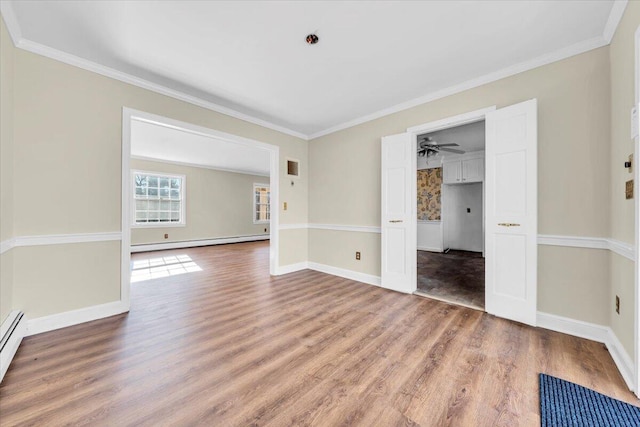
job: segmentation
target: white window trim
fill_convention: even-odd
[[[253,224],[270,224],[271,220],[256,220],[255,217],[256,209],[256,205],[255,196],[256,188],[265,187],[269,189],[269,193],[271,193],[271,188],[270,184],[260,183],[254,183],[252,189],[252,216]]]
[[[161,172],[138,170],[131,170],[131,192],[132,190],[130,215],[131,221],[131,228],[163,228],[186,227],[186,175],[182,174],[176,174]],[[181,191],[181,201],[180,222],[154,223],[136,223],[135,218],[135,174],[142,174],[173,178],[178,178],[182,180]]]

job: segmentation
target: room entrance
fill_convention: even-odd
[[[122,251],[122,299],[130,305],[130,284],[180,276],[179,281],[196,276],[209,261],[203,251],[198,249],[223,244],[248,242],[246,248],[255,251],[257,260],[269,266],[259,270],[275,274],[278,267],[278,212],[270,206],[277,206],[279,185],[279,147],[159,116],[125,108],[123,114],[122,229],[131,231],[123,234]],[[136,253],[133,264],[131,252]]]
[[[485,121],[481,121],[418,135],[417,140],[417,285],[416,294],[483,310],[485,305],[484,215],[484,189]]]
[[[383,137],[381,147],[381,281],[383,287],[406,293],[415,293],[418,289],[418,210],[417,206],[418,184],[417,159],[420,152],[437,151],[466,156],[452,161],[451,166],[442,168],[442,190],[453,188],[454,200],[464,200],[451,205],[459,215],[452,215],[447,226],[447,196],[443,205],[445,222],[441,221],[442,251],[447,249],[444,245],[459,245],[461,230],[468,226],[479,228],[478,223],[463,221],[467,214],[477,214],[478,196],[473,195],[473,184],[482,184],[484,203],[485,308],[491,314],[532,325],[536,325],[537,307],[537,101],[533,99],[498,109],[491,107],[407,129],[405,133]],[[438,145],[432,134],[485,120],[485,146],[484,163],[480,154],[458,153],[450,150],[464,151],[453,145]],[[468,253],[473,243],[466,242],[471,246],[462,246]],[[475,233],[464,232],[465,236]]]

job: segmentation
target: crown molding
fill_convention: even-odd
[[[46,57],[126,83],[148,90],[232,117],[308,141],[308,136],[302,133],[238,111],[164,86],[77,56],[24,38],[10,1],[1,1],[0,6],[0,11],[3,17],[14,44],[17,48]]]
[[[475,78],[466,81],[396,105],[343,123],[313,134],[307,137],[311,140],[342,130],[427,103],[490,83],[561,60],[604,46],[608,44],[603,36],[598,36],[536,58]]]
[[[206,165],[202,165],[186,162],[176,161],[161,159],[145,156],[131,155],[131,159],[138,160],[154,162],[179,166],[191,167],[196,168],[213,170],[225,172],[235,173],[255,176],[270,177],[270,173],[264,173],[245,170],[238,169],[217,167]]]
[[[612,41],[618,26],[623,16],[625,10],[629,0],[615,0],[610,13],[603,32],[603,37],[608,45]]]
[[[602,35],[575,44],[521,63],[510,66],[413,99],[348,121],[308,135],[205,100],[132,75],[23,38],[21,30],[10,1],[0,1],[0,9],[14,44],[18,48],[102,75],[213,111],[308,141],[427,103],[512,76],[532,69],[568,58],[610,44],[629,0],[615,0]]]
[[[22,40],[22,33],[11,4],[9,1],[0,1],[0,12],[5,23],[10,36],[15,46]]]

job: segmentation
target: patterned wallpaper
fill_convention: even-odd
[[[442,175],[442,168],[431,168],[433,169],[417,170],[417,206],[418,220],[441,220],[441,197]]]

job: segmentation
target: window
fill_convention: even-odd
[[[180,225],[185,225],[184,204],[184,198],[185,176],[134,171],[133,176],[133,187],[134,200],[133,213],[134,217],[133,226],[147,226],[160,227]]]
[[[253,223],[266,223],[270,222],[270,189],[269,185],[261,184],[254,184],[254,208]]]

